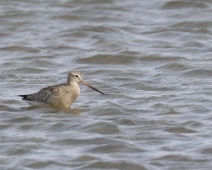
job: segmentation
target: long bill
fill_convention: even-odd
[[[97,89],[87,82],[83,81],[82,80],[82,84],[98,92],[102,94],[106,94],[102,92]]]

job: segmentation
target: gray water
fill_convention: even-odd
[[[183,169],[196,170],[211,170],[212,164],[212,48],[212,0],[124,0],[120,1],[112,0],[105,1],[91,0],[0,0],[0,87],[0,170],[26,170],[30,169],[61,170],[71,169],[144,170],[178,170]],[[81,85],[81,95],[72,106],[76,114],[68,114],[62,111],[49,108],[32,108],[18,97],[19,94],[26,94],[35,92],[44,87],[65,82],[69,70],[80,70],[86,80],[108,95],[101,95]]]

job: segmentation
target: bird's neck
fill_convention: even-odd
[[[74,81],[67,81],[67,85],[72,86],[78,86],[78,83]]]
[[[80,93],[80,88],[77,82],[73,81],[71,82],[67,85],[71,88],[70,89],[72,96],[75,96],[72,98],[76,98],[73,100],[77,100],[76,99]]]
[[[70,86],[74,84],[74,85],[77,84],[79,84],[71,78],[70,77],[69,75],[67,78],[67,85],[71,85]]]
[[[67,81],[67,85],[72,87],[73,88],[79,88],[79,86],[77,82],[72,80],[68,78]]]
[[[78,84],[75,80],[74,82],[69,76],[67,79],[67,85],[71,87],[72,90],[74,90],[79,94],[80,93],[80,89]]]

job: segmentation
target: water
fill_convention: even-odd
[[[212,123],[212,71],[211,67],[212,63],[212,25],[211,21],[212,9],[212,4],[210,0],[161,1],[135,0],[130,1],[62,0],[43,1],[25,0],[8,1],[2,0],[0,4],[0,17],[1,21],[0,30],[0,72],[1,97],[0,102],[0,169],[4,170],[15,169],[76,169],[120,169],[151,170],[162,169],[167,170],[192,169],[212,169],[212,137],[211,133]],[[80,96],[72,107],[79,114],[68,114],[58,110],[43,108],[31,108],[16,95],[32,93],[44,87],[65,82],[69,70],[80,70],[86,80],[108,95],[104,96],[82,86]]]

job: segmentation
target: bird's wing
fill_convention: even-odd
[[[60,92],[60,88],[58,88],[62,86],[65,84],[59,84],[61,85],[49,86],[47,87],[42,89],[39,91],[35,93],[27,95],[22,95],[23,99],[26,100],[40,102],[47,102],[54,94],[54,96],[58,96]]]

